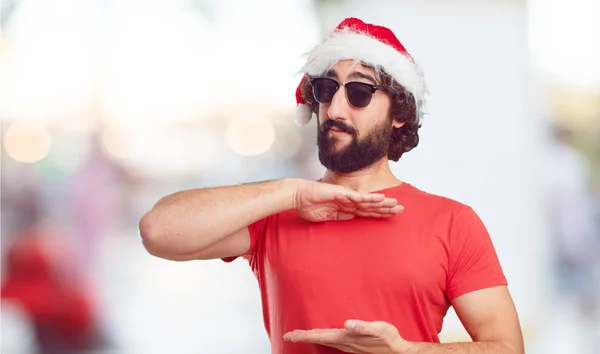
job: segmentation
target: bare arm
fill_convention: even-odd
[[[146,249],[155,256],[172,260],[184,261],[186,260],[220,258],[242,255],[249,250],[250,242],[249,225],[265,217],[291,209],[297,210],[301,218],[315,222],[330,220],[348,220],[356,216],[371,217],[386,217],[394,215],[402,211],[396,200],[379,194],[361,193],[336,185],[298,179],[284,179],[272,181],[233,186],[188,190],[175,193],[163,198],[140,220],[139,229]]]
[[[250,245],[249,234],[247,226],[264,217],[293,208],[295,188],[294,181],[283,179],[249,184],[181,191],[163,198],[148,212],[141,219],[139,225],[140,233],[145,247],[152,255],[173,260],[185,260],[237,256],[245,253]]]
[[[520,326],[515,308],[507,288],[503,286],[475,291],[458,297],[451,302],[464,326],[475,342],[465,343],[434,343],[412,342],[407,341],[400,336],[398,329],[391,324],[381,321],[368,322],[359,320],[347,320],[343,329],[329,329],[295,330],[285,333],[284,339],[288,341],[310,343],[327,346],[339,349],[345,352],[358,353],[434,354],[470,353],[475,354],[524,354],[524,346]]]
[[[451,303],[462,323],[474,342],[464,343],[447,343],[443,344],[421,343],[410,343],[409,350],[403,352],[410,354],[458,353],[497,354],[524,354],[524,345],[520,325],[515,307],[509,292],[506,286],[500,286],[476,291],[458,297]]]

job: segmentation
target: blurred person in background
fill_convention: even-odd
[[[86,277],[93,273],[98,263],[100,239],[111,236],[124,227],[124,221],[132,218],[127,214],[133,207],[129,204],[140,182],[139,177],[110,157],[102,147],[99,134],[93,134],[90,140],[90,153],[84,164],[71,176],[67,184],[68,192],[66,201],[69,205],[69,222],[73,228],[76,235],[75,243],[77,244],[77,262],[81,265],[83,276]]]
[[[352,18],[343,21],[325,41],[308,53],[303,77],[297,89],[297,123],[307,124],[314,114],[317,119],[319,160],[327,170],[319,181],[290,178],[232,186],[186,190],[162,198],[140,221],[139,227],[145,248],[154,256],[177,261],[220,258],[228,263],[241,256],[248,261],[258,280],[262,298],[264,322],[274,353],[332,353],[341,351],[355,353],[520,353],[524,351],[519,321],[502,269],[486,227],[470,207],[454,200],[430,194],[396,178],[390,170],[389,160],[395,161],[418,145],[418,134],[425,107],[426,85],[420,68],[391,30]],[[474,342],[441,344],[438,337],[449,306],[454,308]]]
[[[30,326],[35,343],[36,352],[40,354],[65,354],[86,353],[90,350],[104,348],[106,344],[101,333],[94,300],[89,289],[74,276],[76,264],[72,254],[59,236],[55,235],[53,229],[50,225],[36,221],[16,233],[9,241],[4,261],[5,270],[0,295],[3,307],[8,306],[17,309],[24,319]],[[4,319],[11,320],[12,316]]]
[[[591,169],[589,164],[574,147],[577,137],[575,132],[568,127],[560,124],[556,124],[551,127],[552,135],[547,164],[544,174],[547,183],[545,192],[548,198],[548,217],[552,238],[552,248],[554,255],[557,292],[566,303],[568,308],[573,307],[582,326],[579,332],[591,353],[597,353],[600,343],[600,227],[598,223],[599,205],[591,186]]]

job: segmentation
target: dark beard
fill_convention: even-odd
[[[365,169],[387,155],[393,129],[391,120],[387,119],[382,124],[375,127],[362,139],[358,139],[356,130],[341,121],[329,120],[321,125],[318,130],[317,139],[317,143],[319,150],[319,159],[322,165],[333,172],[344,173],[349,173]],[[337,140],[336,138],[328,136],[328,132],[331,127],[335,127],[352,136],[352,141],[346,146],[337,151],[333,150]]]

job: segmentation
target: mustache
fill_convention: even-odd
[[[326,133],[330,128],[335,127],[343,132],[350,134],[354,136],[357,134],[356,129],[350,126],[349,126],[341,121],[335,120],[328,120],[328,121],[322,124],[320,128],[320,129],[322,133]]]

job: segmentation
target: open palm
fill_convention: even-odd
[[[369,193],[363,193],[356,191],[337,185],[330,184],[319,182],[309,181],[298,189],[295,202],[299,216],[309,221],[316,222],[349,220],[357,216],[364,217],[389,217],[400,213],[404,208],[393,198],[386,198],[383,194]]]

